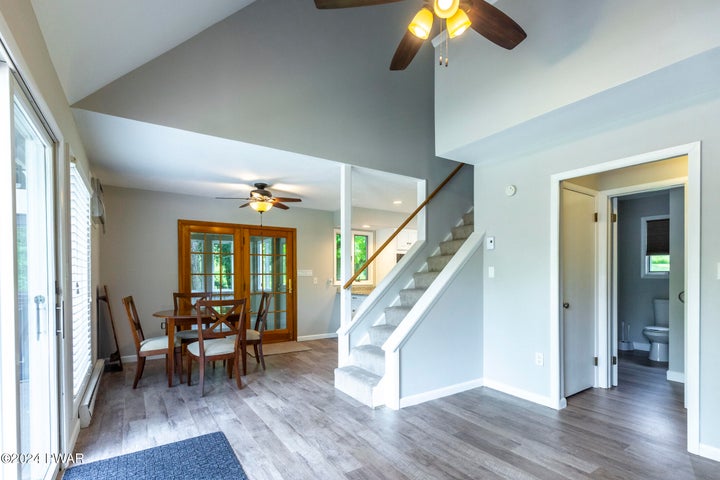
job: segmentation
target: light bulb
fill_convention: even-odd
[[[415,16],[409,25],[408,28],[411,33],[417,37],[424,40],[428,38],[432,27],[433,19],[432,12],[426,8],[422,8]]]
[[[459,0],[434,0],[433,7],[434,13],[440,18],[446,19],[454,15],[457,11],[459,7]]]

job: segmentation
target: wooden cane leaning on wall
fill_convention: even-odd
[[[99,322],[100,316],[100,308],[101,302],[105,302],[112,329],[115,347],[115,351],[111,353],[108,361],[105,365],[105,371],[122,371],[123,367],[117,339],[116,328],[113,317],[108,294],[107,286],[103,285],[104,294],[100,295],[100,290],[98,286],[96,293],[97,299],[97,316]]]

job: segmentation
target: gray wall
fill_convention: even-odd
[[[669,214],[669,193],[666,191],[652,196],[633,196],[621,198],[618,202],[618,327],[621,328],[621,322],[630,323],[630,335],[628,340],[638,344],[644,344],[649,350],[649,341],[642,334],[643,328],[654,323],[653,298],[668,298],[669,277],[657,278],[641,278],[641,271],[645,260],[641,255],[641,217]]]
[[[720,352],[713,342],[720,337],[720,301],[715,265],[720,261],[720,223],[712,206],[720,204],[720,134],[714,126],[720,123],[720,94],[672,111],[672,114],[653,116],[593,136],[511,160],[475,167],[475,219],[477,231],[496,236],[496,249],[486,254],[485,264],[496,266],[496,278],[484,283],[484,318],[485,378],[496,379],[521,390],[545,396],[550,394],[550,374],[547,366],[541,369],[533,367],[533,352],[550,352],[549,314],[550,244],[550,177],[554,174],[661,149],[671,145],[682,145],[702,138],[702,173],[700,329],[700,402],[701,442],[720,448],[720,411],[715,407],[720,401],[720,377],[714,374],[713,366],[720,363]],[[518,185],[518,195],[509,198],[504,195],[502,185]]]
[[[403,31],[397,27],[408,23],[417,8],[411,1],[368,8],[318,11],[312,1],[284,0],[259,0],[235,14],[77,103],[74,107],[313,156],[423,178],[443,178],[450,169],[450,162],[436,159],[434,152],[432,47],[425,45],[407,72],[389,72],[388,65]]]
[[[122,355],[134,355],[133,343],[121,298],[128,295],[134,296],[146,335],[161,335],[160,321],[151,316],[154,311],[172,307],[172,292],[178,289],[177,219],[185,219],[259,225],[260,215],[249,209],[239,210],[234,203],[198,197],[111,187],[104,189],[107,212],[107,233],[101,236],[100,284],[108,284],[113,312],[118,329],[118,339]],[[286,211],[272,211],[263,216],[263,225],[297,228],[297,269],[311,269],[319,284],[313,284],[312,277],[297,277],[298,302],[297,327],[298,337],[334,333],[339,326],[339,315],[333,311],[335,288],[323,281],[333,275],[333,217],[331,212],[297,208]],[[110,333],[106,330],[103,334],[105,349]]]
[[[714,371],[720,360],[716,339],[720,337],[720,299],[716,266],[720,261],[720,222],[713,206],[720,204],[720,134],[716,127],[720,122],[720,30],[715,26],[720,18],[720,4],[714,0],[690,0],[680,10],[673,2],[602,0],[589,4],[567,0],[554,0],[542,3],[522,0],[502,3],[501,8],[521,23],[536,27],[528,31],[528,39],[509,53],[485,43],[477,36],[453,43],[458,67],[436,70],[436,129],[438,153],[449,158],[475,162],[475,217],[477,230],[496,236],[497,248],[485,256],[485,265],[496,265],[496,278],[484,283],[485,378],[498,380],[520,391],[545,396],[550,394],[550,372],[533,366],[533,352],[549,352],[551,335],[549,318],[550,242],[550,176],[563,172],[698,141],[702,141],[700,316],[700,442],[716,451],[720,447],[720,376]],[[519,193],[510,199],[503,195],[503,185],[517,184]],[[482,78],[483,89],[474,88],[478,78]]]

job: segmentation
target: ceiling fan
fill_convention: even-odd
[[[499,9],[484,0],[426,0],[409,25],[396,50],[390,65],[390,70],[404,70],[411,62],[425,40],[429,37],[433,24],[434,16],[438,17],[442,26],[446,27],[448,37],[453,38],[460,35],[469,27],[496,44],[507,49],[512,49],[525,39],[527,34],[517,23]],[[315,4],[318,9],[332,9],[379,5],[397,2],[402,0],[315,0]]]
[[[218,199],[248,200],[248,202],[239,206],[239,208],[243,208],[249,206],[253,209],[261,214],[275,207],[285,210],[289,209],[289,207],[283,203],[296,202],[301,202],[301,198],[279,197],[274,197],[271,192],[267,190],[268,184],[266,183],[259,182],[254,184],[255,188],[250,193],[250,197],[215,197]]]

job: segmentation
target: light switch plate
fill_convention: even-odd
[[[488,278],[494,278],[495,276],[495,270],[494,266],[489,266],[488,269]]]
[[[493,250],[495,247],[495,240],[494,236],[488,236],[490,237],[486,237],[486,249],[489,250]]]

